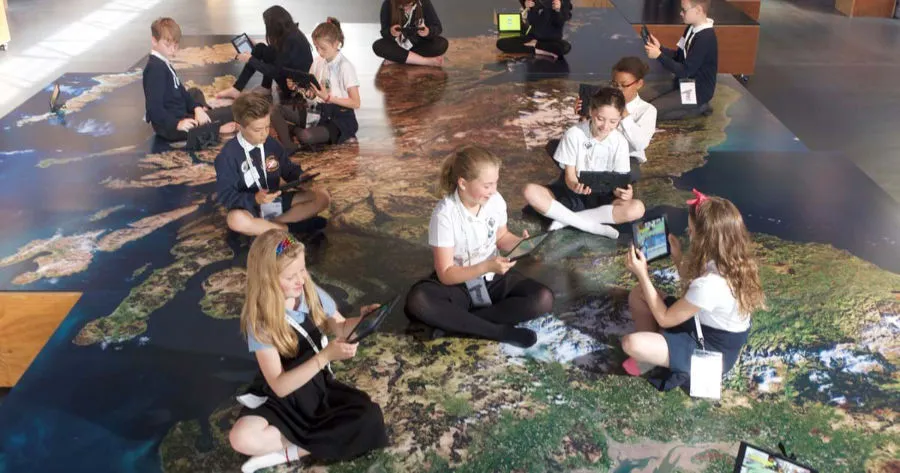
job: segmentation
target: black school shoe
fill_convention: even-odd
[[[320,232],[326,228],[328,221],[325,217],[315,216],[302,221],[290,223],[287,224],[289,232],[299,237]]]

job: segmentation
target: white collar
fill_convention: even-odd
[[[453,194],[453,199],[455,204],[459,210],[462,216],[467,219],[475,219],[482,220],[485,214],[484,211],[485,205],[481,205],[478,210],[478,214],[473,215],[465,206],[462,201],[459,195],[459,188]]]
[[[156,57],[165,63],[168,67],[172,68],[172,66],[170,62],[167,58],[157,51],[155,50],[151,50],[151,55]]]
[[[599,139],[593,136],[592,131],[591,122],[592,124],[592,117],[587,120],[578,123],[585,136],[589,140],[591,140],[597,143],[602,143],[606,141],[615,131],[610,132],[606,137]]]
[[[711,18],[707,18],[707,21],[703,24],[699,26],[694,26],[692,25],[690,29],[689,34],[691,33],[695,34],[698,33],[703,30],[707,29],[712,28],[714,24],[714,20]]]
[[[634,98],[630,101],[626,103],[626,109],[632,114],[633,110],[641,106],[645,103],[638,93]]]
[[[240,131],[237,134],[237,139],[239,144],[244,151],[248,153],[254,149],[258,149],[263,150],[263,144],[256,146],[252,145],[245,139]]]
[[[339,63],[339,61],[343,58],[342,55],[341,51],[338,51],[338,52],[335,56],[331,61],[329,61],[323,57],[323,59],[327,65],[332,66],[333,66]]]

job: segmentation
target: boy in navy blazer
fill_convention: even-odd
[[[143,73],[143,84],[146,111],[145,120],[151,124],[157,135],[168,141],[182,141],[187,139],[187,132],[194,127],[207,124],[214,120],[224,124],[220,132],[233,133],[235,128],[230,107],[209,109],[202,93],[199,89],[186,90],[174,70],[170,62],[178,50],[181,34],[180,26],[172,18],[159,18],[151,24],[151,53]]]
[[[269,136],[271,105],[267,98],[257,93],[244,93],[231,106],[239,128],[237,135],[223,146],[215,161],[217,200],[227,211],[227,224],[230,229],[238,233],[255,236],[271,229],[289,230],[294,232],[319,230],[325,226],[325,220],[314,216],[329,207],[330,197],[327,191],[310,186],[302,187],[297,191],[283,193],[277,189],[281,184],[298,180],[303,172],[300,166],[292,162],[278,141]]]

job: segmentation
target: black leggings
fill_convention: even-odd
[[[681,100],[680,89],[672,85],[662,91],[660,96],[650,101],[657,110],[657,120],[677,120],[697,117],[703,115],[707,115],[711,112],[711,108],[708,102],[702,104],[690,105],[682,105]]]
[[[546,51],[561,57],[567,54],[571,49],[571,44],[566,41],[561,39],[555,40],[537,40],[536,46],[525,46],[525,43],[537,39],[532,36],[518,36],[516,37],[502,38],[498,40],[496,44],[497,48],[506,53],[519,54],[534,54],[536,49]]]
[[[498,275],[486,286],[494,305],[484,308],[474,309],[465,284],[446,286],[438,281],[436,275],[415,284],[409,292],[406,302],[406,312],[409,317],[417,319],[428,325],[453,333],[470,335],[498,341],[505,341],[509,339],[509,334],[516,324],[533,319],[551,311],[553,307],[554,295],[549,288],[512,270],[502,276]]]
[[[277,53],[273,48],[265,44],[259,43],[253,46],[251,56],[266,63],[274,64]],[[243,68],[239,76],[234,85],[235,89],[242,91],[257,70],[248,62]],[[267,89],[271,89],[273,78],[264,75],[261,86]]]
[[[406,63],[409,53],[412,52],[424,57],[437,57],[442,55],[447,51],[449,44],[447,40],[439,35],[434,37],[420,38],[416,44],[408,51],[403,48],[393,39],[389,39],[381,38],[373,43],[373,51],[377,56],[390,61],[398,63]]]

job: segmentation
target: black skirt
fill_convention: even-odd
[[[309,452],[312,458],[327,460],[349,460],[372,450],[382,448],[388,445],[381,409],[366,393],[337,381],[327,370],[323,369],[304,385],[283,398],[279,398],[270,388],[260,372],[247,392],[268,398],[264,404],[254,409],[243,407],[239,416],[251,415],[263,417],[292,443]],[[305,338],[298,333],[300,352],[294,359],[281,358],[285,372],[310,359],[315,353]],[[313,341],[321,341],[321,334],[308,316],[302,325]]]

